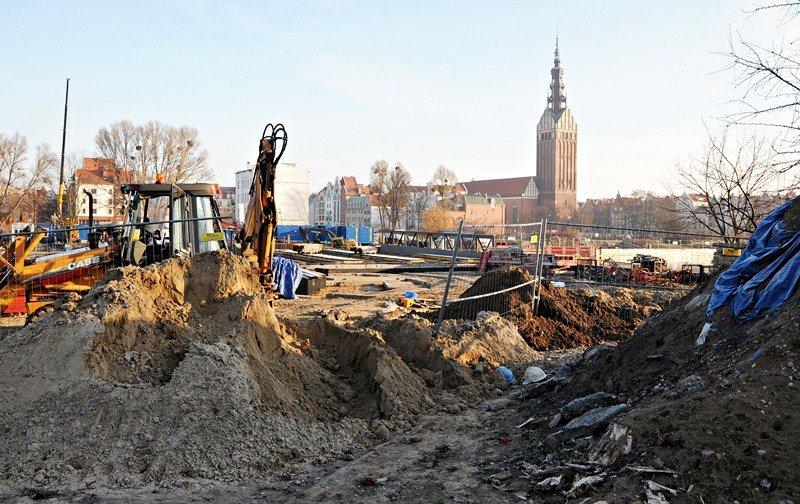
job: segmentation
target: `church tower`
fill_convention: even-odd
[[[567,105],[563,79],[564,71],[561,67],[557,38],[554,65],[551,71],[550,95],[547,106],[539,121],[537,128],[537,158],[536,181],[539,192],[538,204],[540,216],[553,218],[570,218],[577,207],[576,195],[577,155],[577,125]]]

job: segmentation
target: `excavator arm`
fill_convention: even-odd
[[[251,254],[255,255],[261,285],[271,291],[273,287],[273,258],[275,246],[275,234],[277,226],[277,212],[275,200],[275,179],[276,167],[285,150],[288,139],[284,125],[270,123],[265,128],[259,144],[259,153],[250,191],[250,199],[246,212],[245,221],[239,236],[244,255]]]

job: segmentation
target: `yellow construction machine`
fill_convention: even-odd
[[[124,265],[144,266],[172,257],[189,257],[197,253],[227,248],[220,221],[219,212],[213,197],[220,192],[217,184],[123,184],[121,191],[125,199],[125,218],[123,223],[93,226],[93,198],[89,193],[89,234],[85,243],[76,243],[70,238],[77,233],[74,228],[51,231],[40,229],[7,237],[4,251],[0,256],[0,314],[5,315],[26,315],[31,320],[53,310],[52,302],[71,293],[84,294],[111,268]],[[54,243],[58,236],[65,238],[60,250],[40,250],[43,242]]]
[[[275,234],[278,222],[275,198],[275,183],[276,167],[286,148],[288,137],[283,125],[270,123],[264,129],[259,145],[259,152],[250,190],[250,199],[246,212],[245,221],[237,238],[241,244],[243,257],[251,256],[255,261],[259,272],[260,283],[272,294],[273,290],[273,259],[275,248]]]
[[[78,244],[77,248],[48,251],[38,250],[43,241],[52,242],[54,235],[73,237],[76,229],[64,229],[53,232],[41,229],[6,237],[5,249],[0,256],[0,315],[27,315],[30,320],[53,310],[52,302],[71,293],[84,294],[111,268],[126,265],[146,266],[173,257],[190,257],[194,254],[228,248],[214,196],[220,193],[218,184],[124,184],[120,189],[125,199],[125,218],[123,224],[109,224],[95,227],[93,221],[93,198],[89,192],[89,233],[85,244]],[[254,256],[261,283],[269,292],[273,292],[273,261],[277,215],[274,193],[276,167],[286,147],[287,137],[283,124],[269,125],[264,129],[259,146],[259,154],[251,188],[245,224],[239,235],[243,254]]]

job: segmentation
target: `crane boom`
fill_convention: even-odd
[[[270,123],[265,128],[259,144],[259,153],[250,191],[250,199],[246,212],[245,221],[239,236],[244,252],[255,254],[259,275],[260,283],[271,291],[273,287],[273,258],[275,246],[275,234],[277,226],[277,210],[275,200],[275,177],[277,165],[285,150],[288,139],[284,125]]]

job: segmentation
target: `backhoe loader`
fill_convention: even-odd
[[[189,257],[196,253],[227,248],[220,224],[219,211],[212,197],[220,192],[217,184],[128,184],[120,187],[125,200],[125,218],[123,224],[112,224],[95,227],[93,221],[93,199],[89,193],[90,229],[86,245],[73,249],[46,253],[36,250],[48,233],[70,236],[74,234],[72,229],[52,231],[41,229],[8,237],[5,251],[0,256],[0,314],[5,315],[27,315],[29,321],[53,310],[52,303],[56,300],[74,293],[81,295],[90,290],[110,268],[125,265],[145,266],[172,257]]]
[[[123,223],[94,227],[93,222],[93,199],[89,193],[90,230],[86,247],[37,255],[36,250],[48,231],[41,229],[9,237],[5,250],[0,257],[0,314],[5,315],[27,315],[29,321],[53,310],[52,302],[73,293],[82,294],[90,290],[108,269],[124,265],[144,266],[175,257],[190,257],[195,254],[228,248],[222,229],[219,211],[213,196],[220,194],[217,184],[152,184],[123,184],[121,191],[125,199],[125,218]],[[276,167],[286,147],[287,137],[284,126],[268,124],[259,143],[259,154],[250,192],[251,196],[244,225],[238,237],[243,255],[252,257],[257,266],[261,283],[270,294],[274,292],[272,263],[274,254],[277,217],[274,193]]]

